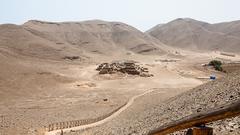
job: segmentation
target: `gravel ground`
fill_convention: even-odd
[[[9,104],[12,106],[3,105],[2,106],[0,102],[0,135],[36,135],[37,129],[48,125],[48,124],[66,121],[77,120],[83,120],[97,118],[103,115],[113,111],[120,106],[126,103],[130,97],[136,94],[132,92],[128,92],[129,96],[125,96],[125,93],[120,93],[116,91],[106,89],[104,90],[94,90],[82,92],[77,95],[72,95],[72,93],[63,97],[56,96],[44,99],[36,99],[31,100],[27,97],[28,101],[23,99],[13,104]],[[104,101],[103,99],[108,99],[108,101]]]
[[[224,104],[234,102],[240,99],[240,72],[236,72],[230,74],[223,78],[213,81],[206,83],[172,98],[168,99],[163,99],[159,98],[165,93],[153,93],[146,96],[137,100],[134,105],[127,110],[121,114],[115,119],[100,126],[82,131],[76,131],[69,133],[64,133],[67,135],[93,134],[100,135],[110,135],[114,134],[123,135],[139,135],[148,134],[152,130],[157,128],[167,123],[178,120],[186,116],[208,110]],[[210,124],[214,129],[214,134],[223,135],[231,134],[232,135],[239,135],[240,131],[240,117],[236,117],[236,118],[219,121]],[[182,134],[180,131],[174,134]]]

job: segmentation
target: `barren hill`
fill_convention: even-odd
[[[239,56],[234,57],[226,57],[214,52],[212,53],[202,53],[187,51],[180,49],[176,49],[166,45],[154,37],[144,33],[126,24],[118,22],[108,22],[97,20],[78,22],[66,22],[60,23],[31,20],[22,25],[5,24],[0,26],[0,134],[13,135],[33,135],[44,132],[42,128],[53,123],[77,121],[87,122],[110,116],[120,108],[117,116],[108,123],[113,123],[117,128],[113,130],[107,124],[101,132],[116,131],[116,134],[131,132],[138,126],[137,131],[145,132],[151,128],[147,127],[140,129],[139,123],[147,126],[152,124],[161,125],[151,119],[158,117],[164,110],[171,111],[163,103],[170,98],[207,81],[199,79],[196,77],[207,76],[211,73],[215,73],[217,77],[223,76],[222,74],[200,66],[214,57],[218,57],[228,61],[239,60]],[[100,74],[96,69],[99,64],[109,62],[124,61],[128,60],[136,62],[144,73],[150,72],[151,77],[141,77],[120,72],[112,74]],[[207,32],[217,37],[208,40],[217,40],[216,46],[220,43],[228,43],[232,46],[225,47],[233,50],[237,47],[234,43],[238,43],[237,37],[232,35],[228,36],[222,35],[220,31],[210,32],[209,24],[193,21],[190,26],[196,28],[195,31],[200,31],[201,39],[199,42],[205,38]],[[174,106],[179,97],[168,103]],[[226,38],[227,40],[218,41],[218,36]],[[181,26],[188,26],[188,24],[182,20]],[[174,39],[169,33],[169,42]],[[180,31],[174,33],[176,37],[182,32]],[[212,95],[208,95],[205,99],[212,99]],[[191,30],[184,29],[191,36]],[[176,115],[173,107],[172,117]],[[162,29],[168,24],[157,27]],[[182,37],[182,42],[189,42]],[[186,100],[180,100],[179,105]],[[121,127],[122,125],[127,126],[133,124],[129,127]],[[161,116],[159,119],[163,118],[168,116]],[[187,110],[182,109],[183,113]],[[119,118],[121,122],[117,123]],[[173,22],[174,25],[179,23]],[[192,111],[196,111],[194,107]]]
[[[113,54],[119,51],[129,51],[137,53],[159,53],[163,52],[158,45],[161,43],[157,43],[151,40],[151,38],[138,30],[126,24],[118,22],[109,22],[98,20],[91,20],[93,21],[75,22],[71,22],[57,23],[38,21],[30,21],[24,24],[23,27],[32,34],[57,44],[60,46],[63,45],[70,45],[71,47],[92,53]]]
[[[13,56],[20,55],[25,55],[33,57],[48,57],[50,58],[59,56],[61,52],[56,49],[60,48],[58,47],[53,43],[47,40],[40,37],[34,35],[28,31],[26,30],[21,26],[14,25],[10,24],[5,24],[7,25],[0,25],[0,51],[2,55],[15,55]]]
[[[161,47],[162,43],[152,39],[152,37],[146,35],[140,31],[126,24],[118,22],[108,22],[97,20],[88,21],[82,22],[65,22],[61,23],[45,22],[41,21],[31,20],[22,25],[18,25],[8,24],[0,25],[0,51],[6,54],[17,55],[19,54],[27,56],[34,57],[50,59],[57,59],[62,58],[66,56],[79,56],[84,59],[90,54],[112,55],[116,53],[128,53],[151,54],[158,54],[160,55],[164,53],[163,49]]]
[[[210,25],[209,29],[212,31],[225,33],[226,34],[232,36],[236,36],[234,37],[240,38],[240,21],[231,21],[233,22],[228,22],[213,24],[215,25]]]
[[[42,84],[47,87],[52,83],[54,85],[64,82],[68,82],[74,80],[57,73],[52,73],[56,71],[50,71],[50,65],[55,68],[55,62],[59,62],[63,65],[68,65],[68,62],[73,60],[79,64],[83,64],[83,61],[89,62],[91,58],[99,62],[100,56],[112,56],[119,53],[122,56],[129,53],[148,54],[156,54],[161,55],[165,53],[161,47],[162,43],[156,41],[150,36],[146,35],[138,30],[126,24],[118,22],[108,22],[97,20],[81,22],[69,22],[57,23],[31,20],[22,25],[6,24],[0,25],[0,61],[2,65],[0,68],[0,79],[1,81],[0,86],[2,94],[7,95],[3,97],[9,97],[15,95],[20,96],[21,95],[34,93],[38,91],[37,88]],[[47,82],[46,79],[45,77],[49,77]],[[53,82],[48,81],[52,79]]]
[[[176,47],[181,48],[192,50],[214,51],[215,50],[225,51],[232,52],[239,52],[240,48],[239,43],[240,45],[239,31],[240,27],[239,26],[239,22],[235,22],[216,24],[211,24],[191,19],[187,18],[181,19],[183,18],[180,18],[163,25],[157,26],[148,31],[147,33],[153,36],[158,39],[162,42],[168,45]]]

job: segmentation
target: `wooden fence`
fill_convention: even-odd
[[[79,120],[68,121],[64,122],[60,122],[49,124],[49,125],[44,127],[45,132],[49,132],[51,131],[65,129],[69,128],[76,127],[83,125],[85,125],[97,122],[102,120],[110,116],[116,112],[120,109],[128,103],[126,103],[124,104],[113,111],[105,115],[95,118],[91,119]]]

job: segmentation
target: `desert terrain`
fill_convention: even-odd
[[[233,33],[225,24],[218,24],[211,27],[195,21],[191,22],[195,30],[199,30],[202,32],[191,32],[200,34],[201,39],[197,39],[198,44],[193,40],[187,42],[189,31],[170,32],[172,30],[182,28],[182,20],[173,23],[178,25],[167,24],[159,26],[144,33],[126,24],[119,22],[109,22],[98,20],[79,22],[69,22],[57,23],[32,20],[21,25],[7,24],[0,25],[0,135],[48,135],[59,134],[60,130],[46,132],[49,124],[74,121],[85,121],[93,120],[92,122],[64,130],[64,134],[76,135],[81,134],[147,134],[152,130],[168,122],[173,121],[193,113],[197,113],[199,108],[203,110],[227,103],[239,100],[239,73],[233,73],[234,78],[229,77],[226,73],[202,66],[212,60],[216,59],[227,63],[240,61],[239,48],[240,41],[237,30]],[[147,68],[152,77],[144,77],[124,73],[100,74],[96,69],[102,63],[115,61],[135,61],[137,65]],[[239,133],[239,118],[210,124],[226,134],[231,130],[235,133]],[[222,126],[233,122],[234,128],[222,128]],[[208,79],[210,75],[215,75],[218,79],[212,82]],[[215,97],[217,93],[224,93],[223,98]],[[233,54],[234,56],[222,55],[222,52]],[[170,33],[178,34],[181,39],[175,38],[177,36]],[[214,98],[214,103],[208,100]],[[228,36],[221,34],[228,32]]]

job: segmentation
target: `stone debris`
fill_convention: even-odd
[[[62,59],[69,60],[73,60],[71,61],[76,60],[81,58],[78,56],[66,56]]]
[[[181,60],[175,59],[158,59],[154,61],[159,62],[176,62]]]
[[[128,61],[125,61],[121,62],[117,62],[107,63],[103,63],[98,66],[96,70],[99,71],[99,74],[108,74],[121,73],[133,75],[138,75],[142,77],[151,77],[154,75],[150,74],[149,73],[148,68],[145,68],[140,66],[136,64],[135,63],[135,62]]]

